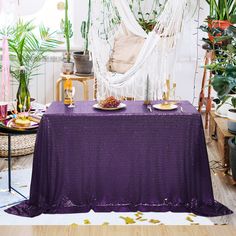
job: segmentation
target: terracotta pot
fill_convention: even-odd
[[[232,25],[228,20],[208,20],[208,26],[210,29],[215,28],[221,28],[219,29],[224,30],[228,28],[228,27]],[[208,36],[211,42],[213,42],[215,37],[209,34],[208,35]],[[216,35],[219,36],[221,36],[221,34]]]

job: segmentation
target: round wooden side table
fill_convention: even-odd
[[[15,188],[12,186],[11,175],[12,175],[11,170],[11,161],[12,155],[11,157],[12,145],[11,140],[12,136],[28,135],[35,134],[37,133],[38,129],[39,128],[36,128],[28,130],[20,130],[12,128],[10,128],[6,126],[1,122],[0,123],[0,133],[6,135],[8,138],[8,154],[7,158],[8,164],[8,191],[11,192],[12,190],[21,196],[25,199],[27,199],[27,197],[25,196]],[[4,206],[0,206],[0,208],[6,207]]]
[[[89,93],[88,80],[94,80],[94,73],[90,74],[76,74],[68,75],[61,73],[60,78],[56,83],[56,101],[60,101],[61,98],[60,93],[60,87],[61,83],[63,86],[63,82],[67,79],[71,79],[72,81],[76,81],[82,83],[83,87],[83,96],[85,101],[89,100]],[[96,97],[96,90],[94,96]]]

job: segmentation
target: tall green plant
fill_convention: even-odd
[[[56,47],[63,42],[56,40],[54,36],[54,32],[50,32],[50,30],[43,25],[38,28],[34,25],[32,21],[25,22],[20,19],[14,26],[10,26],[5,29],[0,30],[0,35],[8,35],[10,57],[11,61],[11,75],[18,81],[20,81],[20,67],[23,66],[25,67],[26,75],[25,77],[27,85],[28,85],[30,79],[37,75],[37,70],[41,65],[43,60],[48,52],[52,51]]]
[[[210,18],[216,20],[227,20],[231,22],[232,23],[236,23],[236,1],[234,0],[207,0],[205,1],[209,4],[210,10]]]
[[[89,41],[89,33],[91,25],[91,0],[89,0],[88,8],[87,21],[83,21],[81,27],[81,32],[82,38],[83,38],[85,43],[84,44],[84,54],[87,54],[88,53]]]
[[[65,0],[65,19],[62,19],[61,23],[62,31],[63,31],[66,42],[66,62],[69,63],[71,58],[71,54],[70,39],[72,38],[73,34],[72,28],[72,24],[69,19],[68,12],[68,8],[69,8],[68,4],[68,0]]]

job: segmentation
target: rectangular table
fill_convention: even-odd
[[[92,105],[96,102],[77,102],[75,109],[69,109],[61,103],[54,102],[43,117],[39,128],[34,157],[30,199],[5,211],[9,213],[22,216],[33,217],[43,213],[70,213],[87,212],[92,209],[97,212],[103,212],[116,211],[120,212],[131,211],[156,211],[191,212],[204,216],[218,216],[232,213],[229,209],[214,200],[203,127],[201,116],[189,102],[180,102],[184,112],[180,109],[166,112],[154,110],[150,113],[142,102],[126,101],[127,109],[117,111],[105,111],[93,110]]]

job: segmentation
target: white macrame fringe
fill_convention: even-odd
[[[175,47],[182,28],[183,22],[192,4],[191,0],[168,0],[161,14],[157,19],[158,22],[153,31],[147,34],[137,22],[129,6],[129,1],[125,0],[113,0],[114,5],[118,11],[122,22],[129,31],[136,35],[146,39],[144,44],[133,67],[124,74],[111,73],[107,69],[107,65],[112,49],[115,34],[119,29],[118,27],[114,27],[114,31],[105,39],[100,36],[100,27],[106,27],[106,19],[100,15],[105,13],[104,11],[101,0],[94,0],[93,9],[93,21],[91,33],[91,44],[94,63],[94,69],[97,80],[98,99],[103,99],[110,95],[114,95],[118,97],[132,97],[135,99],[145,99],[145,90],[148,76],[151,85],[150,98],[155,99],[162,98],[162,95],[165,90],[165,81],[171,76],[174,66],[174,59],[176,54]]]

